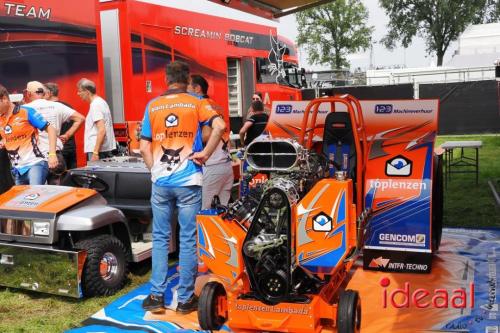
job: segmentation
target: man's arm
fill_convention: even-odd
[[[202,128],[202,141],[205,145],[207,143],[211,135],[212,129],[209,125],[204,125]]]
[[[145,163],[150,171],[153,165],[153,159],[152,146],[151,142],[147,140],[141,139],[140,142],[140,151]]]
[[[200,152],[195,153],[189,158],[199,165],[203,165],[208,159],[216,148],[219,143],[222,136],[226,128],[226,125],[224,121],[221,117],[213,118],[212,125],[212,130],[210,136],[206,145],[204,149]]]
[[[248,130],[253,124],[253,122],[251,121],[246,121],[244,124],[244,125],[240,130],[239,132],[240,140],[241,145],[244,146],[244,144],[245,136]]]
[[[69,119],[69,120],[74,121],[72,125],[63,135],[59,136],[60,140],[64,143],[65,143],[72,137],[81,126],[85,120],[85,118],[83,115],[76,111],[74,111],[74,112]]]
[[[97,128],[97,132],[96,143],[93,150],[93,154],[91,160],[91,161],[95,161],[99,160],[99,155],[100,149],[104,140],[106,133],[105,124],[103,119],[96,121],[95,124]]]
[[[53,126],[49,125],[48,125],[45,130],[47,131],[49,139],[49,147],[48,160],[48,164],[49,168],[56,168],[59,164],[56,153],[57,132],[56,130]]]

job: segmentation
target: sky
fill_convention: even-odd
[[[426,51],[425,41],[421,38],[417,37],[413,39],[413,43],[406,49],[401,46],[395,48],[392,52],[388,50],[382,45],[378,43],[385,35],[387,31],[388,18],[383,9],[379,7],[379,2],[376,0],[361,0],[369,12],[368,26],[374,26],[374,31],[372,36],[374,41],[372,59],[374,67],[399,65],[409,67],[422,67],[435,66],[436,58],[428,55]],[[281,19],[278,28],[278,33],[295,41],[298,34],[297,29],[297,24],[294,14]],[[370,65],[370,50],[366,52],[357,54],[352,54],[348,58],[351,64],[351,68],[361,67],[363,69],[369,69]],[[307,55],[303,51],[299,49],[299,62],[301,67],[318,70],[330,68],[324,66],[310,65],[307,60]],[[447,51],[444,58],[443,64],[450,60],[453,53],[457,48],[457,42],[453,42],[450,46]]]

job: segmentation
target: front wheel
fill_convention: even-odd
[[[225,290],[222,284],[213,281],[207,283],[203,288],[200,295],[198,305],[198,318],[200,326],[203,330],[219,330],[226,321],[227,317],[227,298]]]
[[[83,292],[85,296],[108,296],[113,294],[122,289],[126,281],[127,273],[127,262],[126,258],[127,250],[121,241],[115,237],[110,235],[101,235],[82,240],[76,243],[76,248],[88,251],[84,266],[82,276],[82,280]]]
[[[340,294],[340,297],[337,310],[337,327],[339,333],[351,333],[360,332],[361,320],[361,304],[358,292],[351,290],[346,290]]]

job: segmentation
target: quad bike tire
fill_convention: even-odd
[[[219,313],[219,303],[221,298],[226,298],[226,292],[222,284],[213,281],[207,283],[202,289],[198,303],[198,319],[200,327],[204,330],[219,330],[226,321],[228,317],[221,316]]]
[[[361,322],[361,303],[359,295],[357,291],[350,290],[346,290],[340,294],[340,296],[337,311],[337,328],[339,333],[351,333],[360,332]]]
[[[109,235],[99,235],[94,237],[82,240],[75,244],[75,248],[88,251],[82,274],[82,288],[85,296],[107,296],[112,295],[123,288],[125,284],[128,272],[127,257],[127,250],[123,243],[116,237]]]
[[[432,224],[431,228],[432,236],[432,249],[433,253],[437,252],[440,246],[442,234],[443,222],[444,196],[443,198],[443,160],[441,156],[434,156],[433,172],[432,189]]]

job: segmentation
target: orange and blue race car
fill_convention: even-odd
[[[246,148],[244,162],[246,169],[241,178],[243,184],[240,198],[226,207],[214,204],[213,209],[202,211],[197,218],[199,258],[211,274],[200,295],[198,314],[200,328],[208,330],[220,329],[224,324],[236,331],[316,332],[336,327],[339,332],[358,332],[361,324],[361,305],[359,294],[353,290],[345,290],[351,269],[362,250],[366,269],[402,271],[417,267],[425,272],[430,270],[430,256],[439,244],[439,232],[430,233],[439,226],[440,161],[434,158],[433,146],[436,133],[438,101],[432,100],[398,101],[359,101],[348,95],[315,99],[309,102],[275,102],[265,133]]]

